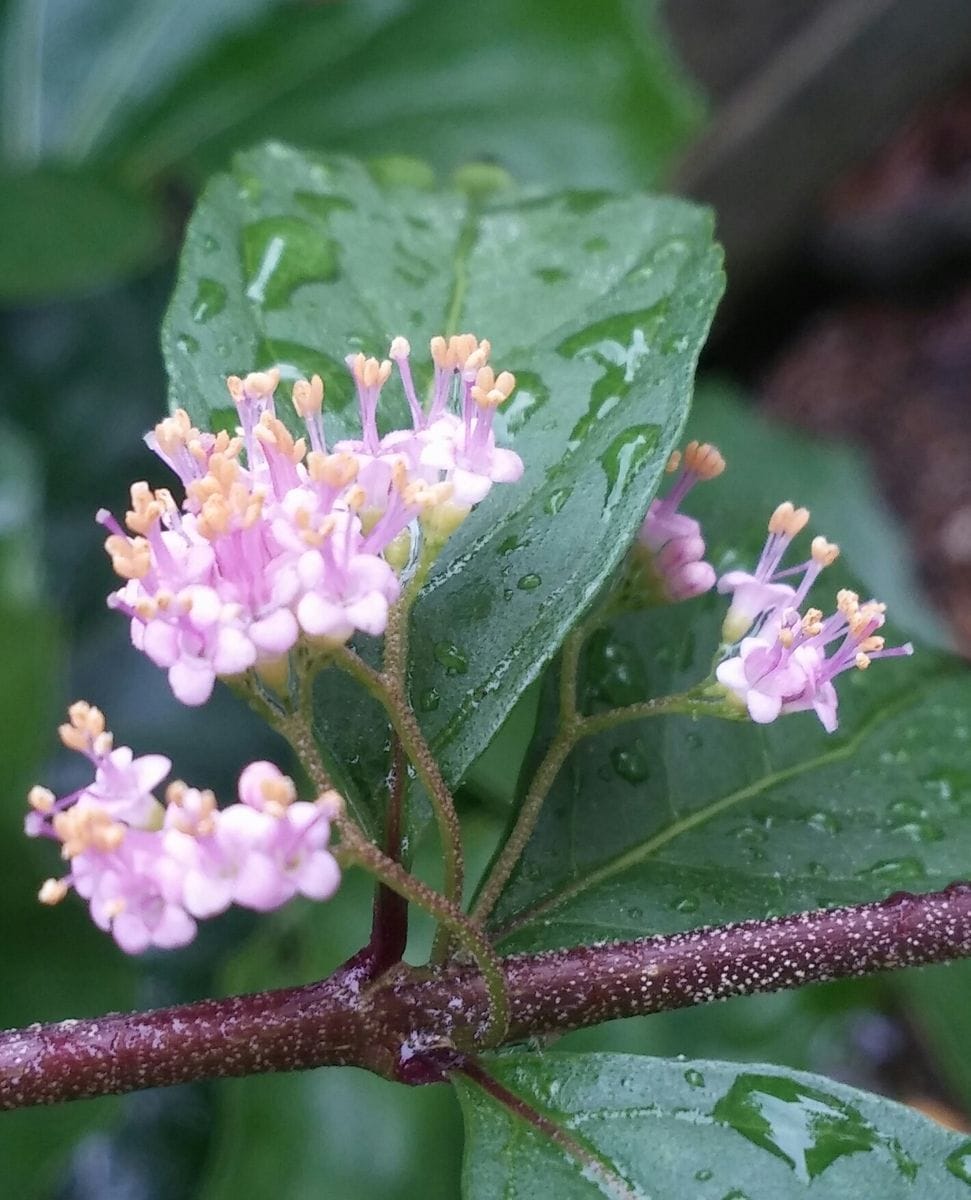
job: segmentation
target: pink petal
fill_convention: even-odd
[[[344,611],[348,619],[353,622],[355,627],[373,636],[378,636],[383,633],[387,625],[388,609],[388,602],[384,595],[375,591],[365,596],[353,603],[345,606]]]
[[[276,655],[286,653],[295,643],[299,635],[297,620],[289,609],[282,608],[249,626],[248,634],[251,640],[257,648],[267,654]]]
[[[279,768],[269,761],[258,760],[251,763],[241,772],[238,783],[238,794],[241,802],[258,811],[263,811],[265,803],[262,786],[267,782],[274,783],[284,777]]]
[[[215,680],[215,672],[210,664],[202,660],[192,659],[181,659],[169,669],[168,676],[170,686],[177,699],[188,706],[198,706],[204,704],[211,695]]]
[[[135,913],[122,912],[111,922],[111,932],[118,946],[128,954],[139,954],[145,951],[151,944],[151,936],[143,918]]]
[[[200,870],[189,871],[185,880],[183,897],[185,908],[195,917],[202,919],[209,918],[226,910],[232,902],[235,882],[232,878],[209,875]]]
[[[164,669],[172,666],[179,657],[179,640],[177,628],[161,620],[151,620],[144,625],[140,647],[155,665]]]
[[[491,474],[492,480],[496,482],[516,482],[522,477],[524,470],[524,463],[518,454],[511,450],[503,448],[499,448],[494,451]]]
[[[331,897],[339,886],[341,875],[338,865],[333,856],[325,851],[319,851],[310,855],[300,864],[295,873],[298,890],[306,897],[316,900],[325,900]]]
[[[213,666],[217,675],[236,675],[242,673],[252,666],[256,659],[256,649],[252,642],[239,629],[223,627],[216,633],[216,646],[213,658]]]
[[[300,600],[297,611],[297,618],[303,630],[311,636],[327,637],[340,642],[346,642],[353,632],[354,625],[346,616],[342,607],[313,593],[309,593]]]
[[[479,503],[488,493],[491,488],[491,481],[489,477],[457,466],[449,477],[454,489],[451,499],[453,503],[462,506],[467,506]]]
[[[174,904],[167,904],[163,910],[161,918],[152,931],[152,943],[163,949],[170,949],[184,946],[194,939],[197,928],[196,923],[182,907]]]
[[[772,722],[779,716],[782,706],[781,698],[777,696],[769,696],[762,692],[751,689],[745,698],[750,716],[757,723],[764,724]]]

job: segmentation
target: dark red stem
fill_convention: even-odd
[[[399,966],[374,983],[365,963],[354,960],[328,980],[313,985],[141,1013],[34,1026],[0,1035],[0,1107],[14,1108],[214,1077],[352,1064],[416,1084],[442,1078],[440,1048],[468,1049],[489,1015],[483,980],[472,969],[418,970]],[[743,994],[790,988],[813,982],[971,956],[971,884],[961,883],[927,895],[898,894],[880,902],[696,930],[686,933],[509,957],[505,961],[512,1013],[509,1040],[596,1024],[605,1020],[678,1008]]]
[[[399,962],[404,954],[408,933],[408,903],[406,899],[380,882],[375,889],[371,936],[368,949],[371,955],[373,973],[378,974]],[[385,854],[396,863],[401,861],[404,808],[404,800],[407,790],[407,761],[399,737],[392,735],[393,746],[391,767],[388,784],[388,801],[385,820]]]

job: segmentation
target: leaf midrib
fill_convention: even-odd
[[[952,673],[946,670],[926,678],[920,687],[903,692],[871,717],[840,746],[800,763],[769,774],[684,816],[650,837],[597,867],[582,878],[571,882],[537,902],[494,930],[495,940],[500,941],[533,922],[539,917],[592,888],[643,862],[685,833],[694,830],[746,800],[752,799],[772,787],[849,758],[876,729],[921,699],[930,688]]]

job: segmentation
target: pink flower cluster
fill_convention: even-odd
[[[490,344],[469,334],[431,340],[434,375],[427,412],[417,398],[406,339],[395,337],[387,361],[351,354],[346,360],[358,393],[363,436],[327,447],[322,417],[324,387],[320,377],[295,382],[292,399],[307,435],[296,440],[276,414],[274,394],[280,379],[276,369],[227,380],[241,422],[236,436],[200,432],[183,409],[161,422],[145,440],[181,479],[186,495],[180,506],[168,491],[134,483],[124,528],[104,509],[97,519],[111,531],[105,546],[124,585],[109,596],[109,605],[130,616],[132,643],[167,673],[174,695],[188,706],[208,700],[216,679],[256,669],[271,683],[285,680],[288,653],[301,636],[325,645],[345,643],[356,631],[380,636],[401,587],[400,575],[414,565],[419,552],[434,552],[495,483],[519,480],[524,464],[513,451],[496,447],[492,426],[496,408],[510,396],[516,381],[508,371],[495,375],[488,363]],[[378,402],[394,361],[411,411],[413,428],[378,434]]]
[[[69,722],[59,728],[63,744],[87,757],[96,771],[92,783],[59,799],[42,786],[31,789],[25,828],[29,836],[57,839],[70,866],[69,875],[47,881],[39,891],[42,903],[59,903],[71,887],[88,902],[92,919],[128,953],[137,954],[151,947],[172,948],[188,944],[196,934],[197,920],[220,914],[234,903],[260,912],[278,908],[299,894],[320,901],[332,896],[341,880],[338,864],[328,849],[331,821],[341,812],[341,799],[332,791],[312,803],[296,801],[294,783],[269,762],[254,762],[245,768],[239,780],[239,803],[219,809],[212,793],[171,782],[164,807],[153,794],[171,768],[170,760],[158,754],[135,758],[128,747],[115,748],[101,711],[80,701],[69,708]]]
[[[826,618],[819,609],[809,608],[803,615],[798,612],[818,574],[838,557],[838,547],[819,536],[812,540],[810,559],[784,571],[778,568],[792,540],[809,521],[809,512],[787,502],[778,506],[770,518],[766,543],[754,573],[731,571],[720,577],[717,590],[733,597],[723,625],[723,639],[730,643],[740,642],[738,653],[724,660],[716,669],[717,681],[744,705],[753,721],[765,724],[784,714],[813,709],[828,733],[838,728],[835,677],[850,668],[866,669],[873,659],[913,654],[912,644],[887,649],[878,630],[883,626],[885,606],[872,600],[862,604],[857,594],[846,589],[838,592],[836,610]],[[796,587],[782,580],[802,576]]]
[[[724,471],[725,461],[718,449],[710,444],[693,441],[686,447],[683,457],[677,450],[671,455],[666,470],[671,473],[683,467],[670,492],[662,499],[652,500],[638,535],[638,543],[651,552],[653,569],[665,599],[672,601],[685,600],[709,591],[716,582],[716,571],[704,558],[706,548],[699,521],[679,511],[680,504],[696,483],[715,478]]]

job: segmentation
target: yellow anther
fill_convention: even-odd
[[[254,431],[255,436],[264,446],[273,446],[277,452],[296,464],[302,460],[306,451],[306,440],[302,438],[295,440],[283,422],[268,412],[264,412]]]
[[[356,485],[348,489],[346,496],[346,504],[351,511],[356,511],[363,507],[367,498],[367,494],[364,488],[359,485]]]
[[[40,903],[50,906],[56,905],[64,899],[69,889],[68,884],[62,879],[48,878],[38,891],[38,899]]]
[[[431,356],[436,367],[441,370],[478,371],[487,364],[491,350],[491,343],[485,339],[480,342],[473,333],[451,335],[446,343],[445,338],[438,336],[431,339],[430,344]]]
[[[403,336],[396,336],[392,341],[390,346],[389,353],[390,358],[394,359],[407,358],[410,354],[411,347],[409,342]]]
[[[436,336],[431,338],[429,345],[431,355],[434,365],[441,370],[445,370],[448,368],[447,355],[447,344],[444,337],[440,336]]]
[[[814,561],[823,566],[830,566],[839,557],[840,551],[838,544],[829,542],[825,537],[818,536],[813,538],[811,545],[811,555]]]
[[[859,609],[859,597],[857,593],[849,589],[840,589],[837,593],[837,608],[844,616],[848,617],[856,613]]]
[[[318,451],[312,451],[307,457],[308,474],[313,482],[322,483],[330,487],[339,489],[348,486],[357,476],[360,467],[356,456],[346,450],[327,455]]]
[[[678,470],[682,459],[682,455],[681,451],[676,449],[671,452],[667,461],[665,468],[665,473],[672,474]]]
[[[870,635],[861,642],[859,649],[863,652],[869,654],[882,650],[885,645],[885,637],[878,635]]]
[[[230,522],[230,510],[225,498],[221,495],[216,494],[208,497],[203,504],[196,523],[196,529],[200,536],[209,540],[214,540],[228,531]]]
[[[701,480],[708,480],[716,477],[724,471],[726,465],[724,458],[718,449],[713,444],[691,441],[686,448],[684,455],[684,466]]]
[[[141,620],[146,621],[154,619],[158,611],[158,607],[153,598],[149,597],[140,597],[136,602],[134,606],[135,613]]]
[[[491,367],[483,367],[477,372],[475,384],[471,390],[472,399],[482,407],[496,408],[505,401],[511,394],[515,386],[515,376],[506,370],[496,377]]]
[[[855,655],[855,666],[861,670],[865,670],[870,664],[871,660],[868,655],[861,650]]]
[[[321,413],[323,406],[325,389],[321,376],[314,374],[309,382],[303,378],[293,384],[292,401],[298,415],[305,418]]]
[[[92,748],[96,756],[105,757],[111,753],[113,748],[113,735],[110,731],[106,731],[93,738]]]
[[[149,544],[146,539],[139,537],[129,539],[121,535],[113,534],[105,540],[105,549],[111,559],[113,571],[125,580],[143,578],[151,570],[151,553]]]
[[[779,630],[778,639],[781,645],[787,648],[791,646],[794,640],[794,633],[792,629],[787,627],[785,627]]]
[[[83,701],[77,701],[68,708],[69,723],[60,725],[58,731],[64,745],[70,749],[85,751],[89,749],[96,738],[105,733],[105,718],[100,709]]]
[[[137,481],[131,485],[130,492],[132,508],[126,513],[126,524],[134,533],[144,535],[157,523],[166,509],[166,505],[156,497],[145,481]]]
[[[804,633],[808,636],[814,636],[818,634],[822,631],[822,614],[821,610],[814,608],[810,608],[803,617],[801,623],[801,627]]]
[[[267,371],[249,373],[243,378],[234,375],[227,377],[227,387],[233,399],[238,403],[242,401],[262,398],[267,399],[271,397],[279,383],[280,377],[280,370],[275,367]]]
[[[71,858],[89,849],[110,852],[118,848],[125,836],[126,828],[122,823],[113,820],[107,812],[97,806],[82,801],[70,808],[55,815],[52,823],[55,832],[62,842],[62,855],[66,858]]]
[[[296,788],[292,779],[287,776],[283,776],[276,778],[268,778],[261,781],[260,788],[261,796],[264,802],[264,809],[271,815],[278,818],[284,816],[288,807],[296,800],[297,796]]]
[[[779,505],[774,511],[768,524],[769,532],[775,534],[783,534],[790,537],[796,536],[808,523],[810,515],[809,510],[805,508],[796,508],[791,502],[787,501]]]
[[[199,430],[193,426],[186,410],[179,408],[172,416],[165,418],[155,426],[155,436],[158,447],[167,456],[172,457],[192,442],[198,441],[201,435]]]
[[[47,814],[52,810],[55,802],[55,796],[53,792],[46,788],[39,785],[36,785],[30,789],[27,797],[29,806],[35,811],[42,814]]]
[[[362,353],[358,353],[354,358],[351,365],[352,374],[359,385],[365,388],[381,387],[390,376],[392,365],[388,359],[380,362],[375,358],[366,358]]]

